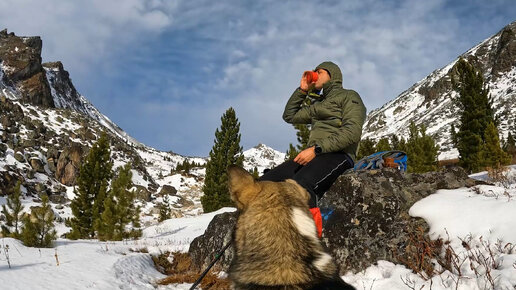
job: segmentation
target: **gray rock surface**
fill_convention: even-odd
[[[426,224],[423,220],[410,217],[408,211],[415,202],[433,193],[439,189],[452,189],[473,186],[478,182],[469,178],[461,168],[452,168],[444,171],[421,174],[406,174],[394,169],[386,169],[373,171],[353,172],[342,175],[328,191],[320,201],[319,205],[324,213],[333,211],[323,223],[323,242],[341,268],[341,275],[348,271],[359,272],[381,259],[398,263],[402,263],[396,255],[404,252],[409,231],[419,226],[427,228]],[[203,236],[197,238],[191,243],[189,253],[192,258],[193,266],[204,269],[231,237],[232,231],[236,222],[237,213],[225,213],[214,217]],[[217,264],[223,270],[227,270],[234,253],[231,245]]]

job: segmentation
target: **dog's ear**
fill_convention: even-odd
[[[231,165],[228,169],[228,182],[229,190],[231,198],[235,203],[238,209],[242,210],[246,208],[251,200],[253,199],[260,190],[261,187],[251,174],[242,168],[235,165]]]

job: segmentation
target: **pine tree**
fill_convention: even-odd
[[[296,130],[296,134],[298,143],[295,147],[293,144],[289,144],[289,148],[287,151],[285,160],[293,160],[300,152],[308,147],[308,143],[310,134],[310,129],[308,125],[306,124],[295,124],[294,127]]]
[[[108,193],[103,206],[104,210],[96,224],[96,228],[98,232],[99,239],[104,240],[121,240],[125,238],[134,237],[139,230],[139,208],[135,206],[136,194],[134,190],[130,190],[133,186],[131,168],[131,164],[127,163],[120,171],[118,175],[112,182],[112,186]],[[132,225],[133,230],[129,231],[126,229],[128,225]]]
[[[256,166],[253,168],[253,171],[251,173],[254,178],[257,179],[259,178],[259,174],[258,169]]]
[[[508,134],[507,140],[504,142],[504,146],[503,148],[506,153],[510,155],[512,165],[516,160],[516,141],[510,131]]]
[[[400,139],[397,135],[393,134],[390,138],[391,150],[401,150],[400,147]]]
[[[359,147],[357,155],[357,159],[362,159],[362,158],[370,155],[376,152],[375,149],[375,143],[372,139],[368,138],[365,138],[360,141]]]
[[[468,172],[478,172],[482,167],[481,153],[485,137],[484,135],[488,126],[492,122],[495,124],[494,114],[488,88],[485,86],[482,74],[474,70],[473,66],[461,58],[455,66],[456,76],[452,77],[453,88],[458,91],[459,95],[457,100],[457,104],[461,110],[459,130],[452,137],[456,142],[456,146],[459,152],[459,159],[461,166],[465,168]]]
[[[405,147],[408,159],[407,166],[407,172],[413,172],[420,173],[437,170],[438,154],[439,147],[435,144],[435,140],[430,136],[426,134],[426,127],[422,124],[419,128],[412,121],[409,126],[409,138],[404,146]]]
[[[15,238],[19,238],[22,219],[23,213],[22,215],[23,207],[21,200],[21,182],[18,182],[16,185],[13,193],[7,196],[6,203],[2,207],[2,213],[5,217],[5,224],[1,226],[3,236],[5,237],[9,236]]]
[[[378,142],[375,147],[375,151],[378,152],[384,151],[388,151],[392,150],[390,145],[389,142],[388,138],[381,138]]]
[[[42,203],[41,207],[32,208],[30,215],[25,215],[24,220],[24,225],[21,234],[21,239],[25,246],[32,247],[51,247],[53,242],[57,238],[57,234],[55,230],[54,220],[55,216],[51,207],[48,203],[48,197],[45,195],[42,196]]]
[[[160,203],[158,207],[159,207],[159,222],[161,222],[163,221],[171,218],[171,214],[168,195],[166,193],[163,198],[163,202]]]
[[[100,217],[104,209],[104,203],[109,181],[112,176],[112,168],[113,164],[110,158],[110,145],[107,135],[104,131],[101,136],[90,150],[80,168],[79,175],[77,179],[76,198],[71,202],[71,206],[73,217],[66,224],[72,228],[69,238],[75,239],[80,238],[93,238],[95,235],[94,226],[96,222]]]
[[[485,141],[482,148],[481,154],[482,166],[497,169],[504,165],[506,165],[510,162],[511,158],[507,153],[503,151],[501,147],[497,129],[493,122],[489,122],[488,126],[484,135]]]
[[[226,206],[232,206],[227,186],[228,177],[226,171],[229,165],[235,164],[242,166],[243,160],[242,148],[240,145],[240,140],[241,136],[239,132],[240,125],[233,108],[229,108],[221,118],[221,127],[216,129],[214,144],[209,154],[210,158],[206,165],[206,170],[205,183],[203,187],[204,194],[201,198],[201,202],[203,207],[204,212],[211,212]]]

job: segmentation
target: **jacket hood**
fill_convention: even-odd
[[[331,79],[330,82],[335,82],[343,84],[342,83],[342,74],[340,69],[335,63],[328,61],[327,61],[320,64],[316,67],[314,71],[318,69],[323,69],[327,70],[330,74]]]
[[[328,61],[327,61],[318,65],[314,70],[315,71],[319,69],[324,69],[328,71],[330,75],[330,81],[329,81],[323,85],[323,97],[325,97],[333,88],[338,87],[342,88],[342,74],[340,68],[335,63]]]

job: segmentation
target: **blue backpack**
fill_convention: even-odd
[[[384,167],[384,158],[393,158],[396,165],[398,165],[398,169],[402,171],[407,171],[407,154],[402,151],[383,151],[381,152],[377,152],[361,159],[355,163],[354,169],[355,171],[359,170],[380,169]]]

